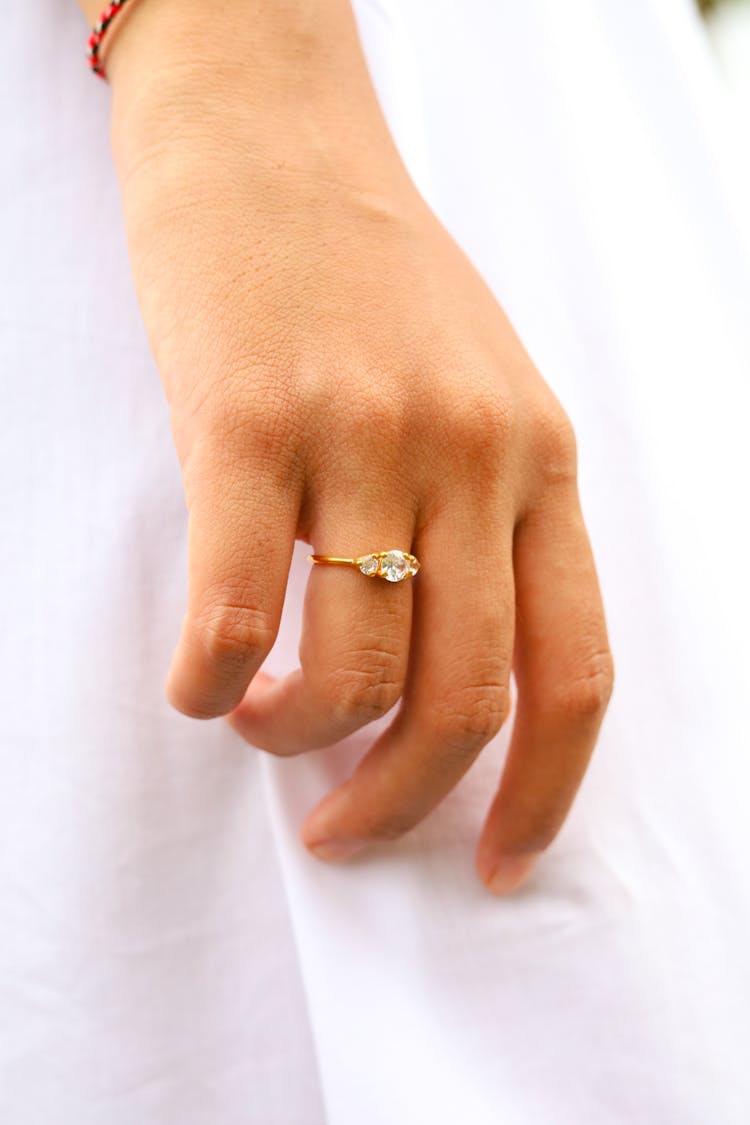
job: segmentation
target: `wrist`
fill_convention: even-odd
[[[385,123],[367,70],[349,0],[291,0],[270,6],[262,0],[238,0],[230,6],[221,0],[202,0],[132,0],[105,56],[113,92],[112,141],[119,172],[126,172],[150,150],[167,151],[183,140],[222,155],[231,151],[247,154],[249,167],[261,172],[264,165],[280,175],[282,168],[319,170],[342,178],[370,179],[374,186],[411,183]]]

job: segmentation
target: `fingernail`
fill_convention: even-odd
[[[331,860],[347,858],[365,847],[365,842],[358,840],[342,838],[338,839],[327,839],[308,845],[309,850],[313,852],[318,858],[325,860]]]
[[[527,853],[522,855],[512,856],[504,856],[497,862],[492,875],[486,883],[487,888],[493,893],[499,895],[505,895],[511,893],[520,887],[532,869],[538,857],[538,853]]]

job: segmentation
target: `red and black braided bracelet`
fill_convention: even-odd
[[[92,29],[88,42],[87,56],[91,70],[101,78],[106,79],[106,73],[104,65],[100,58],[100,47],[108,29],[125,4],[128,0],[112,0],[101,14],[99,19]]]

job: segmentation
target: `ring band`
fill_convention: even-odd
[[[353,558],[345,558],[314,554],[308,556],[308,561],[318,564],[355,567],[368,577],[379,577],[391,582],[398,582],[415,575],[420,568],[420,564],[414,555],[400,550],[377,551]]]

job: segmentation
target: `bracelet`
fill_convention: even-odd
[[[100,47],[108,29],[113,21],[119,13],[127,0],[111,0],[100,16],[99,20],[94,26],[89,37],[87,56],[91,70],[101,78],[106,79],[106,73],[104,65],[100,57]]]

